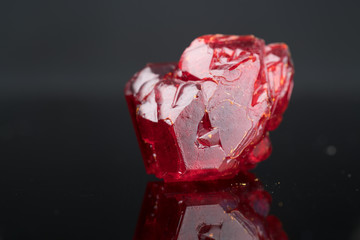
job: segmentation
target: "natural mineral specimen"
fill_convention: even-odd
[[[147,172],[168,181],[210,180],[235,176],[241,170],[253,168],[259,162],[267,158],[272,151],[268,131],[276,129],[282,119],[282,115],[288,104],[293,85],[293,66],[287,45],[282,43],[265,45],[264,41],[253,36],[239,36],[219,35],[206,35],[195,39],[182,55],[178,63],[149,63],[126,84],[125,93]]]
[[[271,197],[269,193],[263,190],[261,184],[253,174],[249,173],[245,173],[237,176],[233,179],[229,180],[222,180],[203,182],[167,183],[159,182],[150,182],[146,191],[135,234],[133,240],[240,240],[288,240],[287,236],[283,229],[280,221],[274,216],[268,215],[270,208]]]

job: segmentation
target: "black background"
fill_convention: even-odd
[[[359,78],[360,6],[358,1],[253,1],[249,0],[199,1],[144,1],[37,1],[16,0],[0,2],[0,114],[0,239],[132,239],[146,183],[155,178],[146,175],[126,106],[123,91],[124,83],[147,62],[177,61],[184,48],[197,36],[210,33],[239,34],[253,34],[270,42],[286,42],[290,47],[295,65],[295,85],[291,103],[279,128],[271,134],[274,150],[272,156],[255,169],[256,174],[273,197],[272,213],[280,218],[291,240],[329,239],[360,239],[360,170],[359,153],[360,117]]]

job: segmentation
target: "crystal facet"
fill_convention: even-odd
[[[269,240],[288,240],[287,236],[283,229],[280,221],[274,216],[268,215],[270,208],[271,197],[269,193],[264,190],[261,184],[253,174],[249,173],[241,173],[233,179],[202,182],[173,183],[151,182],[148,184],[134,237],[134,240],[222,240],[248,239]]]
[[[149,64],[135,75],[126,85],[125,94],[138,139],[147,172],[167,181],[181,181],[208,180],[233,177],[241,170],[251,169],[259,162],[267,158],[271,152],[271,143],[269,139],[268,131],[273,130],[278,126],[289,101],[293,84],[293,66],[287,45],[282,43],[265,45],[264,41],[253,36],[218,35],[205,35],[194,40],[181,56],[179,63],[169,63]]]

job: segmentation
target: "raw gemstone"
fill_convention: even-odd
[[[288,240],[287,236],[283,229],[280,221],[274,216],[268,215],[270,208],[271,197],[269,193],[264,190],[261,184],[253,174],[249,173],[243,173],[230,180],[221,180],[205,182],[168,183],[158,182],[150,182],[147,187],[134,238],[134,240],[226,240],[244,239],[273,240]]]
[[[241,170],[251,169],[259,162],[267,158],[271,152],[271,143],[269,139],[268,131],[273,130],[278,126],[289,101],[293,84],[293,67],[288,47],[282,43],[265,45],[264,41],[253,36],[218,35],[204,35],[194,40],[181,56],[179,63],[148,64],[127,83],[125,93],[128,105],[142,153],[147,173],[152,174],[167,181],[181,181],[208,180],[233,177]]]

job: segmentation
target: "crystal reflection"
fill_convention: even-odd
[[[256,177],[251,173],[242,173],[230,180],[224,180],[204,182],[167,183],[159,182],[150,182],[147,187],[134,238],[136,240],[167,240],[171,239],[186,240],[231,240],[235,239],[248,240],[252,239],[267,240],[284,240],[288,239],[283,229],[280,221],[274,216],[268,215],[270,208],[271,197],[269,193],[264,190],[262,185]]]

